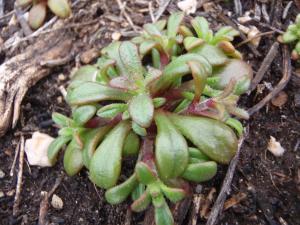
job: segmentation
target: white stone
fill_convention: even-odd
[[[53,194],[51,202],[51,205],[56,209],[62,209],[63,207],[63,202],[61,198],[55,194]]]
[[[49,135],[38,132],[34,132],[31,139],[27,139],[25,143],[25,150],[27,158],[28,161],[30,165],[45,167],[49,167],[53,166],[49,160],[47,155],[48,149],[49,146],[54,139],[50,136]]]
[[[281,145],[279,142],[277,142],[275,138],[271,136],[270,135],[270,139],[268,145],[268,149],[271,153],[277,157],[279,157],[283,155],[285,151],[285,150]]]
[[[197,8],[197,0],[184,0],[177,3],[178,8],[187,14],[195,13]]]

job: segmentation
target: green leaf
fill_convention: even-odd
[[[287,31],[283,34],[282,38],[284,43],[289,43],[294,41],[298,39],[297,34],[291,31]]]
[[[159,20],[153,24],[157,27],[158,30],[163,31],[163,30],[165,27],[167,23],[167,21],[165,20]]]
[[[48,0],[47,2],[48,6],[53,13],[57,16],[61,18],[65,18],[69,17],[71,13],[71,9],[69,4],[67,0]]]
[[[135,82],[142,80],[144,78],[143,75],[144,71],[139,54],[136,45],[129,41],[125,41],[121,43],[119,50],[120,58],[126,71],[126,74],[122,74],[127,77],[128,77],[130,81]]]
[[[46,9],[46,5],[43,3],[38,3],[31,8],[29,12],[28,23],[32,29],[38,29],[43,24],[46,17],[47,12]]]
[[[125,139],[128,134],[130,130],[130,125],[128,121],[122,121],[108,133],[106,137],[102,142],[95,152],[91,160],[90,165],[90,180],[98,186],[102,188],[107,189],[112,187],[116,184],[120,174],[121,170],[121,159],[122,151]]]
[[[153,48],[151,52],[152,61],[153,65],[154,68],[159,69],[161,67],[160,54],[158,50],[154,48]]]
[[[155,116],[155,120],[157,127],[157,134],[155,144],[155,154],[156,162],[160,177],[164,179],[174,178],[182,174],[186,167],[188,162],[188,147],[186,142],[184,138],[174,126],[168,118],[168,116],[163,113],[157,113]]]
[[[131,196],[132,196],[132,200],[134,201],[141,197],[141,195],[143,195],[145,191],[145,187],[147,187],[143,184],[139,183],[135,188],[132,193]]]
[[[212,40],[213,34],[211,30],[209,29],[209,25],[207,21],[204,17],[197,17],[192,20],[191,19],[191,23],[199,38],[200,38],[206,41],[206,42],[210,42]]]
[[[234,156],[237,149],[238,142],[236,136],[232,130],[222,122],[213,119],[201,117],[188,116],[184,116],[173,114],[168,114],[168,118],[170,118],[173,123],[182,134],[188,139],[198,148],[210,158],[220,163],[228,164],[233,156]]]
[[[83,157],[83,163],[87,169],[88,168],[92,157],[98,145],[109,131],[111,129],[111,125],[107,125],[99,128],[88,130],[88,131],[83,133],[82,135],[83,143],[84,141],[84,146],[82,151]]]
[[[84,104],[93,103],[105,100],[120,100],[125,101],[130,99],[131,96],[132,95],[119,89],[114,88],[103,85],[98,83],[90,82],[86,82],[70,91],[68,91],[67,98],[66,96],[67,102],[71,105],[79,105]]]
[[[177,188],[173,188],[169,187],[162,183],[161,182],[160,187],[161,189],[164,194],[171,202],[175,203],[182,200],[187,194],[183,189]]]
[[[138,125],[137,123],[133,122],[132,123],[132,128],[135,133],[141,136],[146,136],[147,134],[147,133],[146,129]]]
[[[127,104],[119,103],[114,103],[104,106],[97,111],[97,116],[105,118],[112,118],[121,113],[127,110]]]
[[[184,17],[184,13],[182,12],[176,12],[171,14],[168,20],[167,31],[167,36],[171,38],[176,36],[179,29],[179,27]]]
[[[225,54],[222,50],[215,46],[208,44],[205,43],[205,44],[199,46],[199,47],[192,49],[191,53],[192,52],[201,55],[206,58],[211,65],[216,66],[222,65],[226,63],[228,60],[227,56]]]
[[[190,147],[188,149],[189,153],[189,157],[196,158],[201,160],[208,161],[209,159],[203,152],[196,148]]]
[[[221,78],[218,83],[215,84],[217,85],[210,85],[214,88],[219,89],[223,89],[227,86],[228,86],[231,80],[233,79],[237,81],[238,85],[236,90],[238,94],[244,93],[248,90],[250,83],[249,81],[252,80],[253,74],[253,72],[251,68],[248,64],[241,60],[233,59],[231,59],[225,66],[220,68],[219,70],[214,72],[213,76],[216,76]],[[243,84],[238,82],[243,81]]]
[[[205,72],[201,66],[198,62],[190,61],[188,64],[191,70],[193,78],[194,84],[194,97],[193,101],[198,102],[199,102],[203,91],[205,87],[206,83],[207,76]]]
[[[74,128],[70,127],[64,127],[60,129],[58,133],[60,136],[69,137],[73,135],[74,133]]]
[[[239,35],[239,32],[232,27],[230,26],[223,26],[225,27],[221,27],[216,33],[210,43],[214,45],[220,42],[221,41],[233,41],[234,37]]]
[[[154,48],[157,43],[155,41],[151,40],[146,40],[142,42],[139,47],[139,51],[142,56],[146,55],[147,54]]]
[[[146,128],[150,126],[153,118],[154,108],[152,100],[148,94],[143,94],[143,93],[133,97],[131,101],[129,103],[128,110],[132,120],[140,126]]]
[[[241,136],[243,133],[244,128],[243,127],[242,123],[236,119],[232,118],[228,118],[225,122],[227,125],[235,129],[238,135]]]
[[[160,30],[155,24],[145,24],[143,27],[146,32],[151,36],[162,36],[162,34]]]
[[[179,29],[178,33],[182,35],[184,37],[190,37],[194,36],[193,32],[186,26],[182,25],[179,27]]]
[[[164,90],[170,86],[174,81],[185,75],[187,75],[191,73],[190,68],[187,63],[187,62],[192,61],[198,62],[201,67],[203,67],[203,70],[206,76],[210,76],[212,72],[212,68],[210,64],[203,56],[196,54],[192,53],[188,53],[178,57],[169,63],[165,68],[163,72],[163,76],[155,82],[155,84],[151,91],[154,93]]]
[[[162,76],[162,71],[153,67],[148,67],[148,72],[147,70],[146,76],[144,82],[145,86],[147,86],[151,85],[151,84]]]
[[[99,71],[95,66],[90,65],[87,65],[80,67],[75,73],[73,77],[72,76],[72,81],[76,80],[85,81],[96,81],[97,73],[98,75]]]
[[[154,108],[159,108],[165,104],[167,100],[165,99],[167,98],[159,97],[158,98],[154,98],[153,101]]]
[[[53,113],[52,114],[52,119],[54,122],[55,123],[61,127],[68,127],[72,125],[73,124],[73,120],[67,117],[62,114],[55,112]]]
[[[124,201],[138,184],[135,173],[124,182],[116,186],[109,189],[105,192],[105,197],[107,201],[111,204],[118,204]]]
[[[151,202],[151,197],[150,195],[146,190],[141,196],[132,203],[130,207],[132,211],[136,212],[140,212],[145,210],[149,205]]]
[[[75,121],[78,125],[83,125],[88,121],[95,115],[96,111],[97,110],[95,106],[91,105],[83,105],[85,106],[80,106],[74,110],[73,115],[73,117]]]
[[[182,175],[183,178],[187,180],[199,183],[199,182],[203,182],[209,180],[214,177],[217,171],[217,165],[214,161],[210,161],[208,162],[203,162],[190,164],[188,165],[186,170],[185,171]]]
[[[174,224],[174,220],[171,212],[164,198],[161,195],[154,199],[152,197],[152,201],[155,207],[155,224],[158,225],[172,225]]]
[[[184,42],[184,46],[187,51],[193,50],[192,49],[200,46],[204,44],[205,43],[204,40],[199,38],[193,37],[188,36],[188,37],[185,38],[183,44]]]
[[[50,161],[52,165],[54,165],[57,159],[57,156],[62,147],[66,144],[71,140],[71,137],[68,137],[60,136],[58,137],[52,141],[48,148],[48,153],[47,153],[49,161]]]
[[[187,99],[183,99],[185,100],[182,100],[178,106],[176,107],[174,111],[175,113],[179,113],[185,110],[192,102],[192,100]]]
[[[72,176],[76,174],[81,170],[83,166],[82,151],[80,147],[75,139],[72,139],[72,140],[67,147],[64,156],[64,166],[66,173],[70,176]]]
[[[156,181],[157,180],[157,176],[146,163],[142,162],[138,162],[136,165],[135,170],[136,176],[137,174],[137,179],[143,184],[147,185]]]
[[[139,153],[140,145],[140,140],[137,134],[132,131],[131,131],[126,138],[125,141],[123,148],[122,154],[125,156],[137,155]]]

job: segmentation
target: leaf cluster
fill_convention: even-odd
[[[53,120],[60,127],[59,135],[49,147],[49,159],[54,163],[60,150],[67,144],[64,156],[64,166],[67,173],[72,176],[79,172],[84,167],[88,168],[90,180],[99,187],[106,189],[105,197],[110,204],[118,204],[131,195],[133,200],[131,210],[139,212],[147,208],[150,203],[154,205],[156,225],[173,224],[173,218],[167,203],[179,201],[191,192],[190,185],[211,179],[217,173],[217,163],[228,164],[237,150],[238,136],[242,134],[244,128],[238,118],[247,119],[248,113],[237,106],[240,95],[247,91],[252,77],[252,69],[242,60],[242,56],[230,42],[239,33],[230,27],[222,27],[214,34],[205,18],[197,17],[188,24],[183,23],[183,13],[174,13],[168,19],[145,25],[143,33],[129,41],[114,42],[101,50],[101,55],[96,64],[81,67],[74,75],[67,91],[66,100],[73,110],[70,118],[58,113],[53,113]],[[128,179],[120,183],[120,176],[122,172],[122,159],[129,156],[136,157],[135,169]]]

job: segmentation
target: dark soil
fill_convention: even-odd
[[[24,163],[23,183],[21,197],[20,211],[18,217],[13,217],[12,213],[16,184],[17,166],[13,178],[9,174],[15,153],[15,149],[20,138],[20,131],[27,138],[31,137],[32,132],[37,131],[55,136],[58,130],[51,124],[51,113],[55,111],[69,114],[69,109],[64,101],[60,102],[61,94],[58,87],[67,85],[71,68],[75,65],[71,65],[56,68],[52,75],[38,82],[27,94],[23,102],[21,116],[17,128],[8,132],[5,136],[0,139],[0,169],[5,172],[5,177],[0,180],[0,191],[4,192],[4,197],[0,197],[0,225],[17,224],[37,224],[41,199],[41,191],[50,191],[54,184],[57,177],[63,176],[63,180],[55,193],[63,199],[64,205],[62,210],[56,210],[50,206],[47,218],[52,224],[84,224],[109,224],[113,225],[124,224],[128,207],[129,201],[116,206],[111,206],[104,201],[104,190],[95,187],[89,180],[85,170],[73,177],[66,176],[62,165],[62,156],[57,164],[51,168],[38,168]],[[232,185],[232,190],[228,199],[235,194],[242,193],[246,194],[246,198],[242,201],[224,212],[220,218],[220,224],[238,224],[242,225],[255,224],[285,225],[284,221],[290,225],[300,224],[300,132],[300,109],[295,107],[294,96],[299,87],[291,81],[285,89],[289,100],[280,109],[270,104],[257,113],[245,124],[249,129],[249,134],[243,147],[241,156]],[[260,64],[277,35],[263,38],[258,50],[262,57],[255,57],[247,47],[240,48],[256,72]],[[269,82],[274,86],[281,79],[282,60],[280,52],[263,80]],[[220,167],[218,175],[211,181],[203,184],[203,194],[207,195],[211,187],[215,187],[219,192],[227,167]],[[286,150],[283,156],[275,157],[266,149],[270,136],[275,137]],[[253,94],[249,96],[244,96],[240,104],[248,109],[264,97],[267,92],[266,90],[261,94]],[[150,16],[132,13],[135,24],[142,25],[145,21],[149,22]],[[119,14],[117,5],[109,4],[102,7],[104,14]],[[275,1],[269,1],[268,5],[273,21],[280,21],[281,14],[274,14]],[[132,223],[137,224],[143,221],[144,213],[133,214]],[[297,7],[293,5],[287,18],[284,23],[295,18]],[[243,1],[243,11],[253,9],[253,1]],[[233,3],[222,4],[223,10],[234,11]],[[132,165],[129,158],[124,165],[129,176]],[[60,73],[65,74],[67,79],[63,82],[57,78]],[[129,3],[130,6],[136,13],[139,5]],[[282,6],[278,5],[280,13],[287,2],[283,1]],[[205,219],[198,219],[199,224],[205,224]],[[269,29],[257,26],[264,32]],[[106,41],[102,39],[101,44]],[[295,71],[295,64],[292,71]]]

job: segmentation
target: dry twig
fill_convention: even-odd
[[[208,219],[206,225],[215,225],[219,216],[223,209],[223,207],[226,197],[229,193],[231,188],[231,185],[234,174],[239,158],[244,141],[247,136],[248,132],[246,131],[244,135],[240,138],[237,152],[233,159],[231,161],[229,166],[219,194],[215,203],[212,209]]]
[[[172,0],[164,0],[160,5],[158,11],[156,13],[154,22],[156,22],[162,15],[167,8],[169,4],[170,4]]]
[[[189,225],[196,225],[197,223],[198,214],[200,207],[201,204],[203,199],[202,198],[203,195],[201,194],[195,194],[193,198],[193,205],[192,212],[190,218]]]
[[[274,97],[281,91],[283,90],[289,81],[291,77],[291,65],[290,54],[288,48],[288,46],[284,45],[283,48],[283,74],[282,78],[273,90],[258,103],[248,110],[249,115],[253,115],[254,113],[258,111],[263,107]]]
[[[271,47],[268,53],[264,59],[256,75],[252,81],[250,89],[250,92],[253,91],[263,78],[263,77],[270,66],[274,59],[278,53],[279,43],[277,42],[275,42]]]
[[[13,208],[13,216],[17,216],[18,212],[19,212],[20,198],[21,193],[22,189],[22,179],[23,173],[24,155],[24,151],[25,145],[24,147],[25,142],[24,140],[24,136],[21,136],[20,141],[20,147],[19,164],[18,173],[17,182],[16,191]]]
[[[19,141],[15,150],[15,154],[13,162],[11,168],[10,172],[10,176],[13,177],[14,175],[15,166],[18,154],[19,154],[20,148],[20,141]]]
[[[15,6],[15,14],[20,25],[22,29],[24,35],[27,36],[31,35],[32,33],[32,31],[27,22],[25,18],[24,17],[22,10],[19,8],[21,7]]]
[[[49,205],[49,199],[53,194],[60,184],[61,184],[63,177],[58,177],[55,182],[54,186],[52,188],[49,192],[43,191],[45,192],[41,192],[42,199],[40,205],[39,216],[38,225],[45,225],[47,224],[46,217]]]

